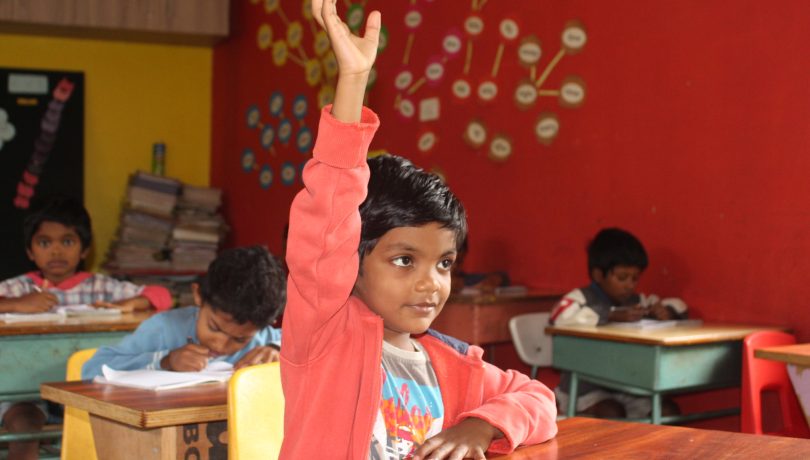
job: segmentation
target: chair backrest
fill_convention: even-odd
[[[778,435],[800,437],[810,437],[810,431],[787,373],[786,363],[754,357],[754,349],[792,344],[797,343],[793,335],[778,331],[761,331],[747,335],[743,342],[743,364],[741,396],[741,431],[745,433]],[[777,393],[780,407],[782,429],[777,432],[763,432],[762,403],[762,395],[763,391],[773,391]]]
[[[536,368],[542,366],[550,366],[552,363],[552,344],[551,337],[545,334],[545,328],[548,324],[550,312],[540,312],[520,315],[512,317],[509,322],[509,327],[512,339],[517,352],[521,360],[532,367],[533,375],[536,371]]]
[[[62,460],[97,460],[95,446],[88,412],[67,405],[64,413],[62,447],[60,456]],[[81,371],[83,364],[94,355],[97,349],[85,349],[74,352],[69,358],[67,362],[66,381],[81,380]]]
[[[278,459],[283,436],[284,400],[281,384],[279,362],[244,367],[233,374],[229,382],[228,389],[228,458],[232,460],[265,459]]]

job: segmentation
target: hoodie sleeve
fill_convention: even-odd
[[[308,162],[303,171],[304,189],[297,194],[291,206],[287,258],[289,272],[287,292],[288,298],[282,329],[284,344],[281,355],[295,363],[302,363],[326,350],[334,337],[340,336],[346,315],[339,314],[349,299],[357,277],[359,265],[358,249],[361,230],[359,207],[366,197],[369,171],[366,159],[369,145],[379,125],[379,118],[370,110],[364,107],[359,123],[341,123],[330,114],[331,105],[323,109],[312,159]]]
[[[484,363],[484,403],[476,409],[460,414],[457,421],[470,417],[483,419],[501,431],[505,437],[492,441],[487,452],[501,454],[511,453],[518,445],[530,445],[544,442],[554,437],[557,432],[556,416],[557,412],[554,393],[542,383],[514,370],[504,371],[488,363]]]
[[[550,318],[551,325],[566,326],[582,325],[589,326],[596,326],[599,322],[599,314],[587,305],[586,297],[580,289],[575,289],[564,296],[553,308]]]

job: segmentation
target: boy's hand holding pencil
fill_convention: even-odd
[[[164,370],[168,370],[180,372],[194,372],[203,370],[208,364],[210,354],[210,350],[206,347],[202,345],[194,343],[190,336],[185,346],[174,350],[161,360],[161,366]]]
[[[21,313],[38,313],[48,311],[58,303],[58,299],[53,293],[44,290],[38,286],[34,285],[32,290],[36,291],[17,298],[17,305],[14,311]]]

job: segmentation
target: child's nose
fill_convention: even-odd
[[[424,273],[417,281],[416,287],[418,291],[423,292],[433,292],[439,289],[440,285],[440,282],[436,274],[432,273]]]

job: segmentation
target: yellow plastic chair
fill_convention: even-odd
[[[233,374],[229,382],[228,389],[228,459],[233,460],[278,459],[283,435],[284,400],[281,384],[279,362],[244,367]]]
[[[67,405],[64,412],[63,431],[61,454],[61,460],[97,460],[95,446],[88,412]],[[86,349],[77,351],[70,356],[67,362],[66,381],[72,381],[81,380],[81,371],[83,364],[94,355],[97,349]]]

